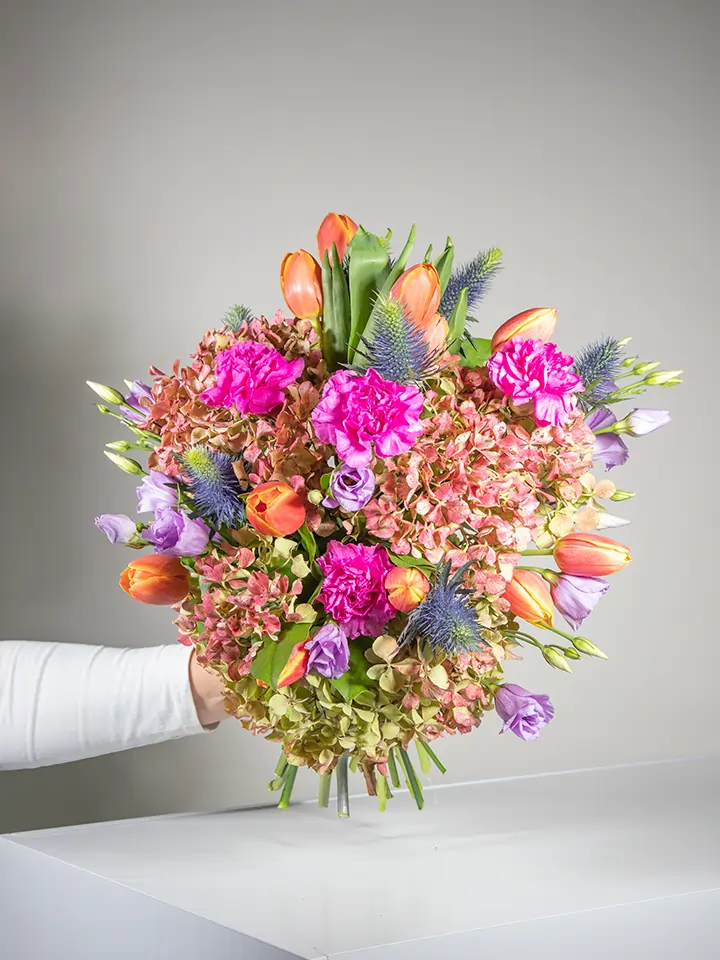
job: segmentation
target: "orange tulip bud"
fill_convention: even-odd
[[[422,263],[412,266],[403,273],[393,285],[390,292],[391,296],[405,305],[411,318],[417,326],[426,329],[431,326],[437,313],[441,296],[441,287],[438,273],[433,264]]]
[[[385,587],[388,592],[388,599],[391,605],[400,612],[409,613],[421,603],[429,591],[430,585],[426,576],[419,570],[415,568],[406,568],[394,567],[386,576],[384,583]]]
[[[303,640],[294,646],[290,656],[285,666],[280,673],[278,679],[277,684],[278,688],[286,686],[291,684],[302,678],[307,672],[309,657],[309,652],[304,648],[307,641]]]
[[[598,534],[577,532],[569,534],[556,543],[554,554],[556,562],[561,571],[568,574],[582,576],[605,576],[616,572],[623,568],[631,559],[629,548],[618,542]]]
[[[552,308],[534,308],[515,315],[499,327],[493,336],[491,346],[492,353],[496,351],[504,344],[516,336],[526,339],[540,339],[547,342],[552,337],[557,323],[557,311]]]
[[[282,262],[280,272],[281,290],[288,306],[295,316],[302,319],[316,319],[321,315],[323,306],[322,289],[322,275],[320,266],[310,253],[304,250],[286,254]]]
[[[324,219],[317,233],[317,239],[320,263],[323,262],[325,251],[332,260],[332,246],[335,242],[340,262],[345,255],[348,246],[359,226],[348,216],[343,214],[329,213]]]
[[[430,348],[433,351],[440,350],[447,342],[449,334],[449,325],[446,319],[438,313],[432,319],[429,325],[425,328],[424,332]]]
[[[305,521],[306,510],[302,500],[288,484],[277,481],[273,481],[257,485],[248,496],[246,502],[246,511],[248,522],[259,532],[277,537],[289,535],[297,531]]]
[[[510,605],[510,611],[516,616],[530,623],[551,626],[553,621],[553,603],[549,588],[543,577],[534,571],[520,568],[515,570],[512,580],[507,585],[504,596]]]
[[[152,554],[137,558],[130,563],[121,574],[120,585],[125,592],[135,599],[147,604],[160,605],[171,605],[179,602],[185,598],[189,590],[189,575],[179,558],[160,554]]]

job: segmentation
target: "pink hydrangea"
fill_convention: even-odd
[[[334,445],[340,459],[352,467],[367,466],[373,459],[373,450],[378,457],[391,457],[408,451],[422,433],[420,418],[423,407],[423,396],[416,386],[387,381],[371,368],[364,374],[344,370],[336,372],[325,385],[320,402],[313,412],[312,421],[319,440]]]
[[[236,407],[241,414],[261,414],[268,413],[283,402],[285,388],[303,374],[304,360],[300,358],[289,362],[276,350],[266,344],[250,341],[244,341],[218,353],[215,364],[216,385],[201,394],[201,401],[211,407]]]
[[[372,637],[380,635],[383,629],[396,613],[388,600],[384,585],[385,577],[393,568],[385,549],[377,545],[367,546],[351,543],[344,544],[334,540],[329,542],[325,555],[318,560],[324,575],[322,589],[318,597],[328,614],[342,626],[349,639],[362,635]]]
[[[536,339],[527,340],[519,337],[514,337],[491,356],[488,365],[489,376],[493,383],[518,405],[533,402],[535,419],[539,425],[564,426],[576,408],[575,393],[584,389],[581,379],[573,371],[573,357],[562,354],[555,344]]]

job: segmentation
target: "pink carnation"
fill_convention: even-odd
[[[371,368],[363,375],[350,371],[338,371],[326,382],[320,402],[313,412],[312,421],[318,437],[324,442],[334,444],[339,458],[352,467],[367,466],[373,459],[373,450],[381,458],[391,457],[408,451],[422,433],[420,417],[423,407],[423,396],[416,386],[387,381]]]
[[[384,583],[386,575],[393,567],[384,548],[377,545],[365,546],[351,543],[343,544],[338,541],[329,541],[325,555],[317,560],[324,574],[322,589],[318,597],[328,614],[341,624],[348,639],[362,635],[370,637],[378,636],[396,613],[388,601]]]
[[[572,371],[574,361],[572,357],[562,354],[556,345],[537,339],[527,340],[520,337],[514,337],[491,356],[488,365],[489,376],[493,383],[518,405],[532,401],[534,405],[534,416],[539,425],[563,426],[576,408],[574,393],[584,390],[580,377]]]
[[[302,375],[305,361],[301,358],[289,362],[276,350],[266,344],[250,341],[244,341],[220,352],[215,362],[216,385],[200,395],[202,402],[212,407],[236,407],[241,414],[264,414],[281,404],[284,399],[284,389]]]

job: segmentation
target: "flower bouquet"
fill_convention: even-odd
[[[203,338],[190,362],[164,373],[153,366],[151,386],[136,380],[123,392],[92,382],[101,412],[122,421],[133,437],[107,444],[106,455],[121,469],[142,478],[137,489],[139,522],[124,515],[102,515],[95,522],[111,541],[149,551],[128,563],[119,583],[130,596],[145,603],[175,605],[180,642],[194,646],[198,662],[224,679],[227,710],[249,730],[281,745],[281,756],[270,785],[287,808],[299,766],[319,773],[319,804],[326,807],[335,775],[338,813],[348,815],[348,771],[360,771],[382,810],[403,779],[419,808],[424,805],[420,771],[445,770],[433,747],[440,737],[471,732],[494,707],[504,730],[531,741],[554,716],[550,698],[504,681],[505,668],[522,647],[533,648],[554,668],[570,673],[572,661],[606,655],[577,630],[631,556],[626,546],[598,532],[626,523],[605,508],[633,495],[593,472],[623,464],[629,453],[624,437],[644,436],[670,420],[663,410],[634,409],[618,420],[612,408],[651,387],[679,384],[678,373],[626,356],[627,340],[600,339],[572,359],[551,342],[558,317],[552,308],[527,309],[501,325],[490,338],[476,336],[473,315],[502,261],[499,249],[489,249],[457,268],[453,243],[411,265],[415,229],[398,255],[391,253],[391,234],[375,235],[344,215],[328,214],[317,233],[319,261],[305,250],[285,255],[280,270],[281,288],[291,315],[259,316],[237,305]],[[125,454],[147,452],[147,469]],[[568,623],[556,627],[554,610]]]

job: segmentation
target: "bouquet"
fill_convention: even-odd
[[[629,339],[600,338],[571,358],[554,345],[555,309],[527,309],[503,323],[489,338],[479,336],[474,312],[501,266],[501,251],[490,248],[458,268],[452,242],[411,264],[415,228],[397,256],[391,251],[391,233],[375,235],[344,215],[328,214],[317,233],[319,260],[304,249],[285,255],[280,268],[281,288],[291,315],[257,316],[245,306],[235,306],[203,337],[189,364],[175,363],[170,374],[151,367],[152,384],[127,381],[126,391],[90,382],[103,402],[97,408],[128,426],[132,439],[109,442],[105,453],[116,466],[138,478],[138,521],[126,515],[101,515],[95,522],[110,540],[144,552],[123,570],[119,585],[136,601],[175,606],[180,642],[194,646],[198,663],[223,677],[227,710],[247,729],[281,745],[281,756],[270,785],[287,808],[299,766],[319,773],[319,804],[327,807],[334,775],[339,814],[349,815],[348,772],[359,771],[382,811],[403,779],[419,808],[423,806],[422,772],[444,767],[433,749],[440,737],[471,732],[493,708],[506,731],[533,741],[555,714],[550,698],[504,680],[506,667],[527,647],[562,672],[584,657],[606,658],[600,647],[577,631],[631,556],[627,547],[601,532],[627,523],[606,508],[631,496],[604,475],[629,457],[627,439],[647,435],[670,420],[666,410],[635,408],[619,417],[613,410],[649,388],[679,383],[679,374],[626,355]],[[147,469],[127,453],[147,453]]]

